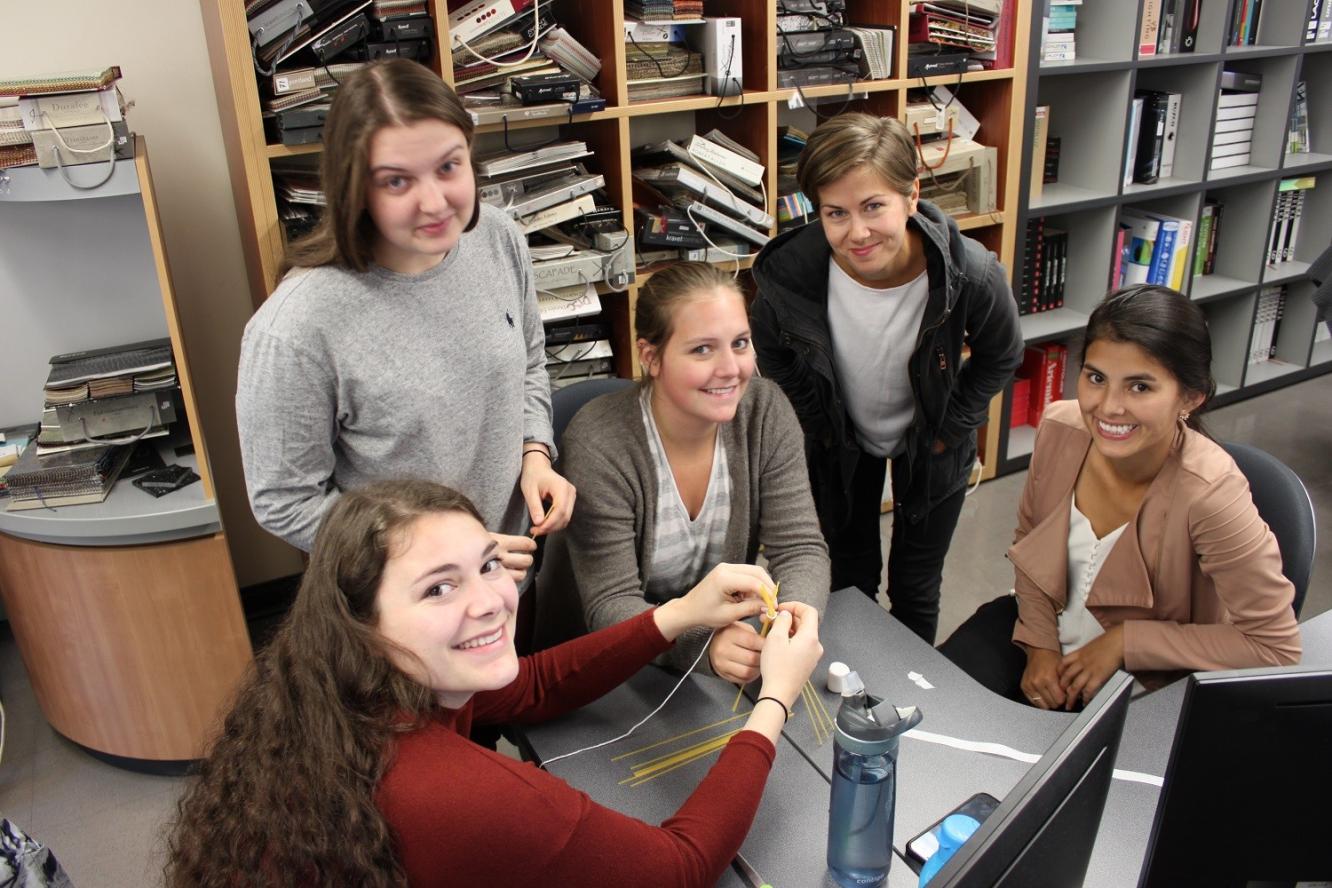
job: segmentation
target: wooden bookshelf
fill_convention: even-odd
[[[638,102],[628,101],[623,3],[613,2],[591,15],[586,4],[553,0],[554,16],[568,32],[604,62],[595,84],[608,104],[604,111],[559,121],[526,121],[510,125],[509,134],[539,129],[548,139],[557,128],[562,137],[584,139],[596,153],[597,171],[606,176],[606,193],[623,211],[626,228],[632,231],[630,150],[653,139],[678,139],[716,127],[757,153],[767,168],[768,211],[775,216],[777,192],[777,126],[802,113],[789,108],[798,91],[777,88],[776,0],[707,0],[706,15],[742,18],[743,91],[735,97],[697,96]],[[959,219],[959,226],[994,250],[1011,272],[1016,244],[1022,136],[1027,107],[1026,85],[1029,66],[1027,40],[1033,0],[1010,0],[1014,17],[1013,67],[925,79],[905,77],[907,48],[904,40],[910,0],[847,0],[848,22],[895,25],[893,78],[803,89],[804,99],[818,103],[822,114],[845,108],[902,117],[908,89],[940,85],[959,90],[958,98],[983,124],[976,140],[997,148],[999,162],[996,212]],[[291,147],[267,143],[258,101],[258,76],[251,62],[249,37],[241,0],[202,0],[201,5],[228,152],[231,176],[254,302],[257,307],[275,287],[285,244],[275,199],[271,161],[318,154],[319,145]],[[631,318],[637,290],[649,275],[647,271],[623,293],[602,292],[603,312],[612,325],[617,372],[628,377],[638,374]],[[438,48],[430,66],[451,83],[452,67],[445,0],[431,0]],[[996,398],[981,449],[986,455],[983,478],[995,476],[1001,399]],[[477,129],[477,145],[483,150],[502,145],[498,124]]]

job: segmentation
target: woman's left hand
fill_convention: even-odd
[[[532,519],[531,536],[536,537],[562,529],[570,522],[577,492],[573,485],[553,469],[550,459],[543,448],[538,451],[533,444],[528,444],[523,459],[520,481],[520,488]],[[546,501],[550,502],[549,509],[544,505]]]
[[[1065,692],[1065,708],[1070,709],[1079,701],[1084,705],[1090,701],[1104,684],[1124,663],[1123,625],[1117,625],[1084,646],[1064,656],[1059,665],[1059,681]]]

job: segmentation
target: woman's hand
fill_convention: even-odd
[[[736,622],[717,631],[709,647],[709,662],[715,674],[726,681],[738,684],[746,684],[759,676],[760,656],[765,640],[749,623]]]
[[[1057,709],[1065,703],[1065,692],[1059,680],[1060,654],[1056,651],[1033,647],[1026,647],[1027,665],[1021,680],[1021,691],[1030,704],[1042,709]]]
[[[1080,700],[1084,705],[1090,701],[1104,684],[1124,663],[1123,625],[1116,625],[1084,646],[1063,657],[1058,666],[1059,681],[1066,695],[1065,707],[1070,710]]]
[[[818,637],[819,614],[815,608],[800,602],[779,603],[777,616],[764,642],[760,658],[760,669],[763,680],[760,696],[774,696],[791,709],[824,651]]]
[[[532,538],[495,533],[490,534],[497,544],[496,554],[499,558],[502,565],[513,579],[516,585],[520,586],[533,563],[536,543]]]
[[[529,443],[525,444],[520,479],[520,489],[530,513],[533,527],[528,531],[533,538],[559,530],[568,525],[572,515],[576,493],[575,487],[562,476],[553,470],[551,459],[544,445]],[[550,502],[549,509],[544,505],[546,501]]]
[[[673,640],[689,628],[701,627],[718,629],[759,614],[764,608],[760,590],[776,586],[765,570],[754,565],[722,563],[718,565],[684,596],[667,602],[655,610],[654,617],[659,629],[667,640]]]

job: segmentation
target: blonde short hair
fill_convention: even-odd
[[[868,166],[896,191],[906,197],[910,196],[917,178],[916,149],[911,134],[897,118],[879,117],[864,113],[845,113],[822,122],[809,137],[798,161],[797,178],[801,190],[816,208],[820,205],[819,190],[862,166]]]
[[[732,291],[743,300],[743,294],[734,279],[716,266],[705,262],[687,261],[677,263],[655,273],[639,291],[635,309],[635,329],[637,337],[652,346],[661,347],[668,341],[673,331],[676,306],[701,292],[705,294],[720,288]]]

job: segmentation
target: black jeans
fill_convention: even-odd
[[[932,646],[937,630],[943,564],[962,509],[966,491],[964,487],[939,502],[915,524],[894,511],[888,562],[887,592],[891,614]],[[856,587],[873,600],[877,594],[883,566],[880,531],[880,512],[887,459],[861,454],[853,480],[852,501],[847,524],[839,533],[828,535],[833,589]],[[893,465],[893,485],[896,490],[905,489],[908,482],[904,458]]]
[[[1020,702],[1026,702],[1020,686],[1027,661],[1025,651],[1011,640],[1018,614],[1016,597],[1004,595],[982,605],[937,650],[979,683],[995,693]]]

